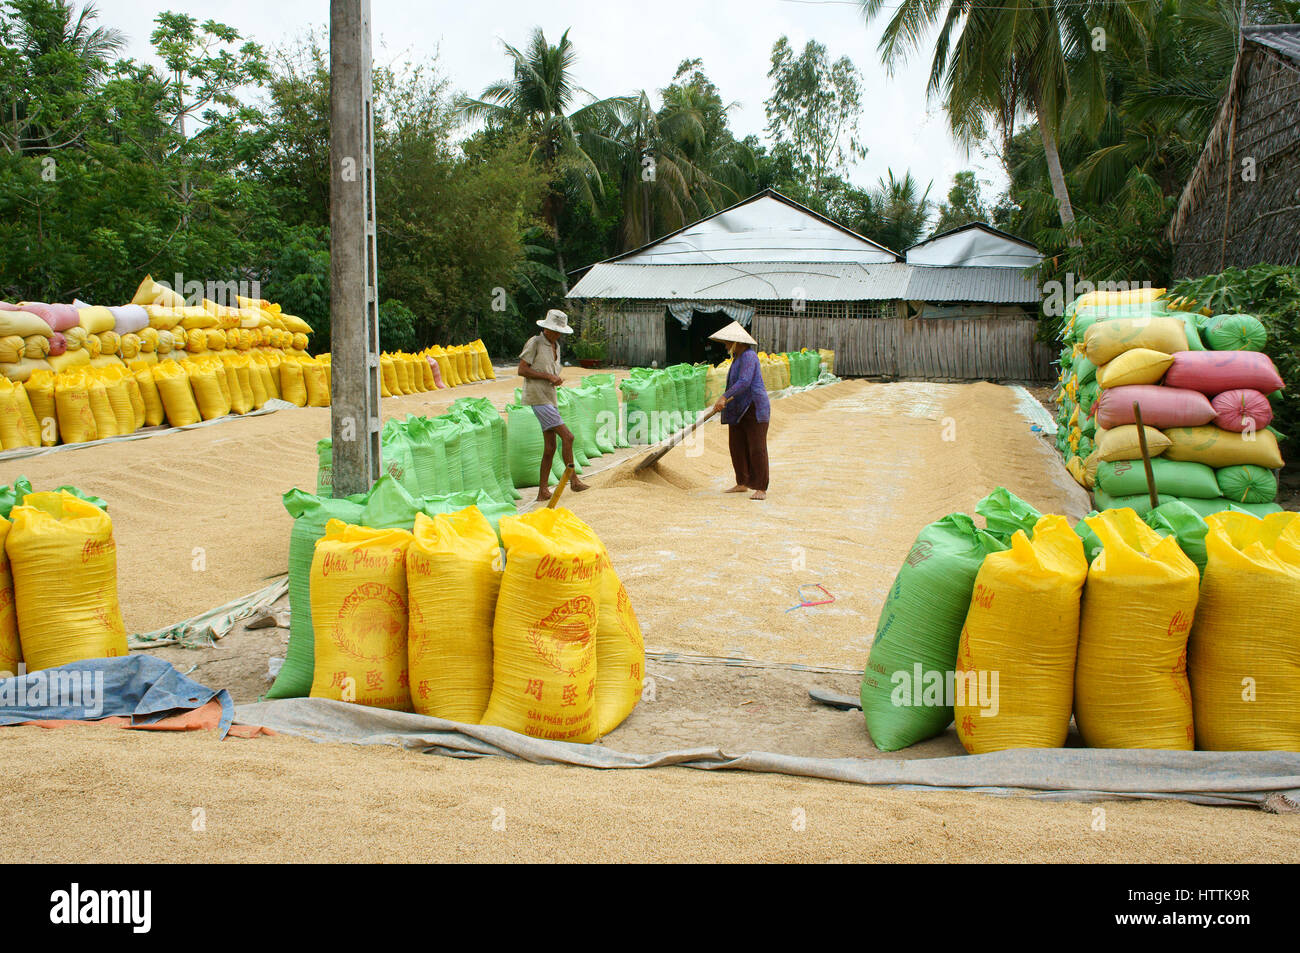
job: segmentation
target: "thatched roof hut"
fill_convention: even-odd
[[[1245,27],[1242,46],[1218,116],[1198,162],[1182,194],[1169,233],[1174,246],[1174,277],[1196,277],[1232,266],[1243,267],[1261,263],[1300,264],[1300,88],[1300,25]]]

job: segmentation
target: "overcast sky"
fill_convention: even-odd
[[[875,50],[884,20],[865,26],[855,0],[467,0],[372,0],[376,63],[437,56],[440,68],[456,90],[478,94],[486,84],[509,75],[502,42],[522,48],[534,26],[541,26],[553,44],[567,27],[578,55],[575,72],[578,84],[599,97],[647,91],[655,106],[682,58],[699,57],[725,100],[738,103],[729,116],[736,137],[765,133],[764,99],[771,95],[767,74],[773,42],[784,33],[797,51],[811,38],[825,45],[833,60],[847,54],[864,76],[862,138],[871,151],[849,174],[856,185],[871,186],[891,167],[897,175],[908,168],[923,185],[933,180],[931,199],[944,199],[955,171],[976,168],[987,202],[1006,186],[997,162],[975,152],[968,156],[947,132],[943,113],[925,101],[929,49],[888,77]],[[128,56],[153,60],[149,39],[158,10],[166,9],[227,23],[267,47],[291,42],[312,27],[327,26],[329,0],[99,0],[100,22],[122,28],[129,36]]]

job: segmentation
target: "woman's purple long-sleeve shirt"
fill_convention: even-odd
[[[723,424],[737,424],[751,406],[755,408],[755,417],[758,422],[770,421],[770,404],[761,374],[760,362],[757,353],[752,349],[748,348],[733,359],[728,373],[727,388],[723,395],[727,401],[721,414]]]

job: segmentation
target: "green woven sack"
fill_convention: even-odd
[[[982,531],[968,514],[952,514],[922,529],[897,575],[882,608],[860,690],[864,715],[873,743],[881,751],[899,750],[943,732],[954,717],[946,689],[948,676],[955,668],[961,631],[969,606],[976,577],[985,556],[1008,548],[1010,537],[1017,530],[1029,531],[1040,514],[1001,487],[975,507],[988,523]],[[936,698],[932,690],[937,682],[941,687]],[[920,685],[915,673],[921,672]]]
[[[659,398],[661,389],[649,369],[633,369],[629,377],[618,383],[626,408],[625,434],[629,444],[651,444],[659,442],[660,414]]]
[[[1273,471],[1254,465],[1241,465],[1221,468],[1216,471],[1217,482],[1223,497],[1238,503],[1252,504],[1274,502],[1278,492],[1278,480]]]
[[[1181,500],[1174,500],[1151,510],[1144,517],[1144,521],[1163,536],[1173,535],[1183,551],[1197,566],[1200,572],[1204,574],[1207,558],[1205,538],[1209,529],[1202,516],[1194,509]]]
[[[1206,319],[1200,327],[1206,344],[1211,350],[1226,351],[1263,351],[1267,343],[1267,332],[1263,324],[1255,317],[1247,314],[1221,314]]]
[[[290,607],[290,639],[285,661],[267,698],[303,697],[310,693],[314,666],[314,634],[312,626],[310,595],[310,573],[316,542],[324,535],[326,523],[334,518],[366,527],[412,529],[417,512],[446,512],[407,492],[395,478],[386,475],[380,478],[368,493],[337,499],[313,495],[298,489],[289,490],[283,497],[285,508],[295,520],[290,538],[288,584]]]
[[[1126,508],[1133,509],[1139,516],[1143,517],[1153,509],[1148,493],[1144,493],[1115,497],[1108,494],[1098,486],[1093,490],[1094,506],[1099,511]],[[1159,494],[1157,505],[1173,501],[1179,498],[1169,494]]]
[[[1157,492],[1171,496],[1213,499],[1221,495],[1214,469],[1203,464],[1189,461],[1174,461],[1156,457],[1151,460],[1152,471]],[[1097,472],[1097,485],[1113,498],[1148,493],[1145,469],[1140,459],[1100,463]]]
[[[409,416],[404,425],[410,444],[420,495],[432,496],[451,492],[447,474],[448,464],[445,442],[446,422],[418,416]]]

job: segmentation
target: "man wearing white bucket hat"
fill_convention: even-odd
[[[551,496],[549,485],[557,435],[562,445],[562,458],[567,467],[574,467],[574,435],[564,423],[558,411],[556,387],[562,384],[559,341],[561,336],[573,333],[566,312],[551,308],[542,320],[536,322],[542,331],[527,341],[520,355],[518,374],[524,378],[523,403],[532,407],[541,427],[545,439],[538,486],[538,501],[547,501]],[[576,471],[569,484],[574,491],[583,491],[589,487],[577,477]]]
[[[709,339],[725,343],[731,358],[726,389],[713,407],[722,413],[722,423],[728,426],[729,448],[737,484],[725,492],[737,493],[752,490],[751,500],[764,500],[769,483],[769,465],[766,440],[770,417],[770,404],[762,377],[760,363],[754,347],[758,344],[739,322],[734,322],[711,335]]]

